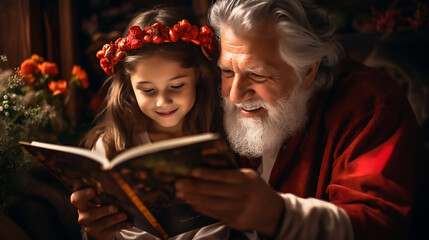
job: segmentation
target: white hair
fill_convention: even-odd
[[[212,6],[209,13],[209,21],[219,39],[223,24],[229,26],[237,35],[242,36],[251,34],[264,23],[268,25],[263,27],[268,31],[277,31],[280,53],[285,62],[291,66],[295,71],[296,76],[302,76],[302,74],[313,63],[320,61],[319,70],[313,82],[315,88],[327,88],[331,86],[333,81],[333,70],[336,65],[343,55],[343,49],[339,43],[335,41],[333,36],[334,30],[331,26],[326,13],[317,8],[310,2],[303,0],[217,0]]]

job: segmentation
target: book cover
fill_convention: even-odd
[[[194,211],[191,206],[176,198],[174,184],[177,179],[189,177],[192,170],[197,167],[224,168],[236,168],[232,154],[224,141],[219,134],[208,133],[173,139],[136,147],[119,154],[110,161],[103,156],[89,150],[80,148],[35,142],[30,143],[20,142],[24,151],[30,153],[67,187],[73,192],[86,187],[92,187],[96,189],[97,195],[92,201],[97,204],[114,204],[127,213],[136,227],[146,231],[156,236],[164,239],[198,228],[217,222]]]

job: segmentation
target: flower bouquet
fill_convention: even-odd
[[[71,135],[76,133],[69,122],[64,110],[70,100],[70,94],[79,88],[84,89],[89,87],[88,75],[80,66],[74,65],[70,80],[60,79],[58,67],[55,63],[44,60],[41,56],[34,54],[28,59],[24,60],[18,70],[13,70],[8,67],[6,55],[0,55],[0,126],[1,130],[0,135],[0,212],[6,210],[10,202],[10,191],[18,188],[12,178],[19,171],[31,167],[33,161],[21,151],[18,141],[30,141],[34,140],[65,143],[61,139],[74,139],[81,138]]]
[[[385,32],[389,33],[391,32],[410,28],[416,31],[429,28],[429,5],[419,4],[415,10],[411,11],[402,11],[398,9],[391,8],[384,11],[378,11],[373,5],[371,8],[372,16],[370,21],[364,25],[365,30],[369,32]]]

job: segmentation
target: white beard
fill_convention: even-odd
[[[260,99],[251,99],[239,104],[235,104],[230,101],[228,97],[223,96],[223,108],[225,113],[224,118],[224,124],[229,141],[233,150],[243,156],[256,158],[261,157],[263,153],[270,151],[275,151],[276,153],[283,142],[294,134],[305,125],[307,117],[307,102],[311,95],[312,91],[303,87],[302,84],[297,84],[292,90],[288,96],[282,98],[277,101],[277,106],[272,106]],[[238,112],[238,107],[244,107],[247,109],[262,107],[267,110],[268,116],[263,119],[259,118],[249,118],[241,116]]]

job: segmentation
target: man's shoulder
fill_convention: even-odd
[[[401,105],[407,102],[406,95],[397,82],[383,70],[367,66],[359,62],[349,59],[344,59],[339,65],[335,81],[329,92],[332,106],[341,105],[345,104],[355,108],[363,107],[370,111],[374,108],[382,106],[390,106]]]
[[[345,59],[339,64],[336,78],[333,85],[330,90],[326,92],[327,99],[326,106],[326,119],[324,120],[335,122],[354,119],[357,120],[364,117],[371,118],[371,116],[377,113],[389,114],[389,112],[398,111],[409,111],[410,107],[405,94],[398,83],[389,75],[381,69],[369,67],[359,62],[349,59]]]
[[[339,64],[338,73],[334,82],[333,89],[336,93],[340,92],[344,92],[356,97],[358,100],[367,97],[378,99],[380,101],[384,101],[395,100],[397,95],[405,97],[405,95],[399,84],[388,74],[384,70],[372,67],[369,67],[360,62],[349,59],[345,59]],[[393,95],[395,98],[389,100]]]

